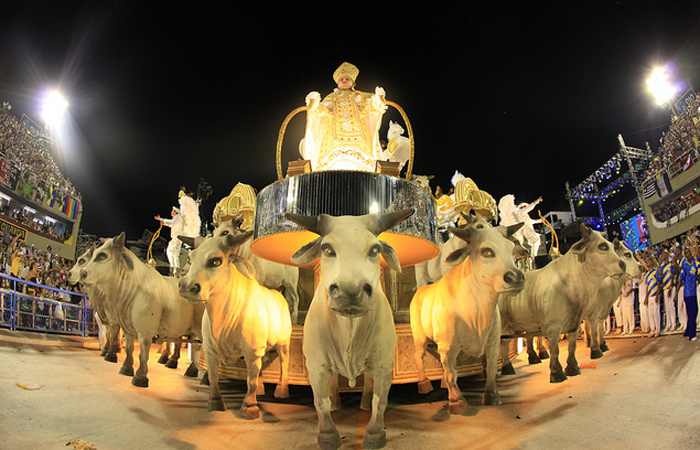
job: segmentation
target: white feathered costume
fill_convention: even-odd
[[[534,229],[533,224],[541,222],[530,218],[529,214],[541,200],[540,198],[530,204],[526,203],[522,203],[517,206],[515,204],[515,197],[511,194],[507,194],[501,198],[498,205],[500,220],[500,225],[508,226],[523,222],[525,225],[517,232],[513,235],[524,247],[525,241],[530,247],[530,256],[537,256],[541,241],[539,234]]]

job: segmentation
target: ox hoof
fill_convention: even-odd
[[[336,450],[342,446],[342,440],[337,430],[326,432],[319,432],[317,439],[318,447],[322,450]],[[365,438],[366,440],[367,434]]]
[[[275,398],[288,398],[289,396],[289,390],[287,385],[278,385],[275,390],[274,395]]]
[[[485,391],[484,393],[483,400],[483,404],[485,405],[489,405],[493,406],[502,404],[501,397],[500,399],[500,394],[496,391]]]
[[[559,383],[564,381],[567,379],[567,375],[562,371],[558,371],[560,372],[551,372],[550,377],[550,383]]]
[[[201,385],[209,386],[210,384],[208,374],[208,372],[205,372],[202,377],[200,384]]]
[[[462,415],[465,411],[467,406],[466,402],[463,398],[456,401],[455,402],[449,401],[448,410],[449,414],[454,415]]]
[[[198,368],[192,365],[189,365],[184,374],[184,376],[193,378],[197,378],[198,376]]]
[[[516,373],[512,364],[510,363],[507,364],[502,366],[501,371],[501,375],[515,375]]]
[[[534,354],[530,354],[529,356],[528,354],[528,363],[531,364],[539,364],[542,362],[538,355]]]
[[[210,399],[208,403],[208,412],[217,411],[225,411],[226,409],[224,402],[222,398],[218,398],[220,399]]]
[[[603,357],[604,355],[603,351],[600,349],[596,350],[592,350],[590,356],[591,359],[598,359]]]
[[[546,349],[543,349],[539,351],[539,355],[538,355],[541,360],[549,359],[550,357],[550,356]]]
[[[258,406],[243,406],[239,411],[238,416],[243,419],[248,420],[253,420],[259,418],[260,414]]]
[[[126,376],[133,377],[134,375],[133,367],[130,367],[122,366],[119,371],[119,374]]]
[[[177,369],[178,365],[178,360],[170,359],[165,363],[165,367],[168,368],[173,369]]]
[[[386,434],[385,430],[381,430],[381,431],[374,433],[367,432],[363,440],[362,445],[363,449],[379,449],[383,448],[387,445]]]
[[[571,365],[567,365],[566,371],[566,375],[570,376],[574,376],[581,375],[581,371],[578,365],[573,366]]]
[[[131,384],[137,387],[140,387],[145,388],[149,387],[149,381],[147,377],[134,376],[131,381]]]
[[[425,394],[429,393],[434,390],[432,384],[428,379],[424,379],[418,383],[418,393],[421,394]]]
[[[606,343],[603,343],[600,347],[600,348],[602,352],[606,352],[609,351],[609,348]]]
[[[166,364],[169,358],[167,355],[163,354],[164,355],[161,355],[157,361],[158,364]]]
[[[118,361],[117,355],[114,353],[109,353],[109,352],[104,355],[104,360],[111,363],[117,363]]]
[[[106,350],[102,350],[100,354],[101,357],[104,357],[107,353],[107,351]]]

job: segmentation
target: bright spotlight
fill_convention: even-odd
[[[661,105],[668,103],[673,99],[677,91],[676,87],[672,83],[668,72],[665,67],[655,68],[647,82],[649,89],[656,99],[657,103]]]
[[[68,105],[68,103],[58,91],[50,91],[47,95],[43,102],[42,117],[46,125],[50,127],[51,126],[58,125]]]

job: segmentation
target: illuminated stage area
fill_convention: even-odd
[[[464,416],[449,416],[445,410],[446,390],[438,388],[428,395],[418,395],[416,383],[391,387],[386,417],[388,449],[414,450],[432,448],[459,450],[467,448],[501,450],[555,448],[590,449],[696,449],[699,429],[696,417],[697,387],[700,383],[700,355],[696,344],[673,335],[654,340],[639,338],[609,339],[611,350],[597,362],[597,369],[582,369],[582,374],[561,384],[549,384],[547,364],[528,365],[524,351],[514,362],[517,375],[498,379],[503,405],[481,406],[484,380],[479,376],[460,379],[460,385],[471,407]],[[259,397],[262,420],[244,421],[234,416],[245,391],[245,382],[222,380],[221,388],[228,411],[207,413],[206,387],[183,376],[185,361],[175,371],[154,363],[149,372],[154,388],[141,390],[130,385],[128,378],[117,374],[118,365],[106,363],[99,356],[96,340],[0,330],[0,357],[6,362],[0,368],[4,406],[0,415],[5,432],[0,437],[0,448],[63,448],[72,439],[88,440],[99,449],[222,449],[226,448],[267,449],[313,449],[317,422],[309,386],[290,386],[290,399],[273,399],[273,385],[267,384],[266,395]],[[359,409],[360,394],[342,394],[343,407],[332,414],[343,439],[342,449],[359,449],[370,412]],[[582,364],[591,363],[584,345],[579,346],[577,357]],[[15,381],[27,386],[46,385],[32,392],[15,386]],[[158,354],[151,352],[151,362]]]

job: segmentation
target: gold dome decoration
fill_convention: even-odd
[[[256,204],[256,193],[252,186],[242,183],[238,183],[232,190],[229,195],[218,202],[213,211],[213,222],[216,224],[228,221],[239,214],[243,216],[243,222],[240,227],[246,231],[253,230]]]
[[[455,199],[454,210],[459,213],[468,214],[472,212],[477,215],[486,217],[491,216],[498,217],[498,210],[496,201],[489,193],[479,190],[475,182],[470,178],[466,178],[456,184],[455,189]]]

